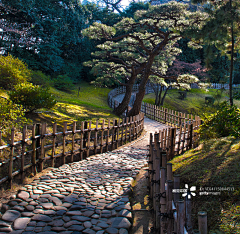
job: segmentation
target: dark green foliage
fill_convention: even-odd
[[[209,97],[205,97],[205,103],[209,105],[213,105],[215,101],[214,97],[208,96]]]
[[[76,81],[81,79],[82,77],[82,71],[83,67],[80,63],[78,64],[77,64],[73,62],[68,62],[70,63],[66,63],[63,68],[63,73],[67,76],[71,78],[71,80],[76,80]]]
[[[12,101],[7,99],[3,97],[0,97],[0,130],[4,132],[4,134],[9,134],[12,127],[17,128],[27,123],[27,119],[24,116],[24,110],[22,106],[14,104]]]
[[[198,61],[198,60],[201,61],[201,65],[205,64],[204,63],[204,56],[203,49],[195,49],[189,48],[189,46],[187,44],[190,40],[186,38],[182,38],[182,39],[178,41],[179,48],[183,51],[181,52],[183,53],[179,54],[178,59],[187,63],[194,63]]]
[[[235,106],[235,105],[231,106],[226,103],[228,102],[224,102],[219,105],[219,109],[216,113],[209,115],[205,117],[204,122],[200,127],[199,131],[201,139],[205,139],[222,137],[231,136],[239,137],[240,135],[240,109]]]
[[[240,100],[240,90],[238,89],[234,89],[233,92],[233,98],[239,100]]]
[[[54,87],[59,90],[66,91],[68,92],[72,90],[74,86],[72,80],[66,75],[59,75],[58,77],[54,79]]]
[[[9,55],[7,56],[0,56],[0,86],[5,89],[9,90],[13,89],[14,85],[15,85],[27,82],[28,79],[29,81],[30,75],[31,73],[26,64],[17,58],[12,57],[14,56]]]
[[[15,86],[13,91],[9,91],[9,96],[13,103],[18,104],[23,106],[26,111],[27,112],[31,112],[38,109],[44,108],[49,109],[53,107],[56,103],[54,96],[50,93],[48,89],[40,87],[41,86],[34,86],[34,85],[30,83],[26,83],[24,84],[20,84]]]
[[[43,72],[39,71],[32,71],[31,78],[31,83],[35,84],[33,85],[38,85],[44,87],[50,87],[53,82],[51,81],[50,76],[45,75]]]
[[[127,8],[125,9],[121,15],[124,17],[133,17],[135,12],[139,10],[148,10],[150,5],[147,1],[147,3],[141,2],[131,2]]]

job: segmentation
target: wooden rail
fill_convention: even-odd
[[[126,92],[126,87],[124,86],[120,86],[110,91],[108,95],[108,105],[112,108],[114,108],[114,97],[120,94],[122,94]],[[229,84],[223,84],[215,83],[211,83],[209,88],[216,89],[220,89],[222,88],[229,89]],[[149,82],[146,86],[146,89],[145,94],[154,93],[154,90],[150,84]],[[132,92],[137,92],[139,87],[139,84],[135,84],[134,83]],[[198,88],[197,84],[190,84],[191,88]],[[237,88],[240,87],[240,84],[233,84],[233,88]],[[162,89],[165,90],[165,87]]]
[[[180,189],[180,179],[179,175],[173,175],[172,170],[172,164],[167,162],[167,156],[168,152],[163,150],[161,147],[162,142],[159,141],[159,133],[154,134],[154,140],[152,134],[150,134],[149,155],[149,159],[148,163],[149,167],[148,172],[148,177],[150,193],[150,197],[153,201],[154,217],[154,225],[156,232],[160,234],[166,233],[173,234],[171,233],[184,234],[188,233],[193,234],[193,230],[191,218],[191,193],[189,189]],[[201,234],[207,234],[207,216],[206,212],[201,212],[201,210],[198,214],[199,225],[199,230]],[[185,193],[184,199],[180,199],[180,194]]]
[[[109,119],[106,124],[104,119],[102,123],[96,122],[96,127],[92,128],[92,121],[85,121],[77,126],[76,122],[70,125],[64,122],[63,131],[61,132],[57,132],[57,125],[55,122],[53,125],[51,134],[46,132],[47,127],[45,123],[41,124],[35,124],[31,127],[31,131],[28,131],[26,126],[23,128],[21,141],[15,141],[15,130],[12,128],[11,135],[11,140],[10,144],[0,146],[0,155],[10,159],[0,162],[0,185],[9,180],[10,187],[12,186],[13,178],[19,174],[22,183],[24,179],[26,171],[30,168],[33,175],[41,171],[45,168],[49,167],[59,166],[63,164],[81,160],[94,154],[101,153],[113,150],[127,142],[135,140],[141,133],[143,129],[144,115],[142,112],[138,115],[133,117],[116,120],[114,120],[111,127]],[[31,137],[26,137],[27,132],[31,132]]]
[[[148,103],[142,102],[141,108],[141,112],[145,114],[145,117],[147,117],[153,120],[166,124],[170,125],[170,126],[179,128],[182,127],[184,128],[193,123],[193,129],[196,130],[201,124],[201,117],[188,114],[187,114],[169,109],[168,108],[160,107]],[[126,90],[124,86],[121,86],[109,92],[108,99],[108,103],[110,107],[114,109],[115,108],[120,104],[118,101],[114,100],[114,97],[120,94],[125,93]],[[135,85],[133,90],[138,90],[138,85]],[[152,91],[150,88],[146,89],[146,93]]]
[[[201,125],[201,119],[199,116],[195,116],[176,111],[166,108],[162,107],[158,107],[158,106],[143,102],[141,108],[141,112],[145,113],[145,117],[147,117],[153,120],[179,128],[182,127],[188,126],[189,124],[193,123],[195,129]]]

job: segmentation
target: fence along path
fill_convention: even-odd
[[[191,219],[191,194],[190,190],[184,191],[185,195],[184,200],[180,199],[180,175],[173,175],[172,170],[172,164],[167,162],[171,149],[167,149],[163,150],[161,141],[159,135],[161,134],[157,133],[155,134],[150,134],[149,153],[149,159],[148,163],[149,167],[148,172],[148,176],[150,192],[150,196],[153,202],[154,216],[154,225],[156,233],[163,234],[163,233],[192,234],[194,233],[192,224]],[[206,212],[199,211],[198,214],[198,220],[199,232],[202,234],[207,234],[207,216]]]
[[[24,180],[26,172],[29,168],[34,176],[48,166],[53,167],[62,165],[66,163],[71,163],[74,161],[78,161],[88,157],[89,155],[106,152],[110,150],[113,150],[125,143],[133,141],[140,135],[143,130],[144,114],[140,114],[133,117],[114,120],[112,124],[108,121],[103,120],[102,123],[96,122],[96,127],[93,129],[91,121],[83,121],[79,127],[74,121],[71,125],[64,123],[63,130],[62,132],[57,132],[57,123],[53,124],[51,133],[46,132],[47,127],[45,123],[41,124],[34,124],[29,131],[25,125],[22,134],[22,140],[18,141],[15,141],[15,130],[12,128],[11,135],[11,140],[10,144],[0,146],[0,155],[10,159],[8,159],[0,163],[0,185],[7,181],[8,181],[12,187],[13,178],[19,174],[21,177],[21,183]],[[28,138],[27,134],[32,134]]]

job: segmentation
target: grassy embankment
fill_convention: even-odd
[[[207,211],[208,217],[208,227],[209,233],[214,233],[218,234],[223,233],[240,233],[240,139],[236,139],[232,137],[225,137],[227,138],[213,139],[203,142],[198,148],[190,150],[182,155],[175,157],[172,161],[174,174],[181,174],[181,188],[184,188],[185,184],[197,187],[196,196],[191,198],[193,202],[192,207],[193,216],[192,216],[194,227],[197,228],[197,215],[198,211]],[[202,117],[204,112],[214,112],[217,108],[217,100],[214,105],[205,105],[205,96],[213,96],[216,94],[216,90],[210,90],[207,92],[197,89],[193,89],[187,93],[187,98],[183,100],[178,99],[179,95],[177,90],[170,90],[165,101],[164,107],[187,113],[196,114]],[[232,191],[222,191],[217,195],[200,195],[200,187],[203,187],[202,191],[206,191],[206,187],[215,188],[219,187],[223,188],[228,188],[235,189]],[[155,97],[153,93],[145,96],[144,101],[150,103],[154,104]],[[227,100],[228,93],[224,92],[219,100],[220,101]],[[234,99],[234,103],[240,108],[240,101]]]
[[[179,94],[177,89],[172,89],[174,90],[169,90],[165,99],[163,107],[178,111],[185,113],[186,113],[202,116],[204,112],[209,112],[209,113],[213,112],[217,109],[217,105],[218,103],[223,101],[228,100],[228,95],[227,91],[225,91],[221,93],[220,90],[213,89],[209,89],[209,91],[208,92],[200,89],[192,89],[187,92],[187,98],[183,100],[179,99]],[[149,94],[144,97],[143,101],[152,104],[156,103],[155,102],[155,94],[153,93]],[[219,99],[215,97],[215,101],[213,105],[209,104],[207,105],[205,102],[205,97],[213,96],[213,97],[218,94],[220,94]],[[240,106],[240,100],[235,100],[234,98],[234,104],[236,104],[239,108]]]
[[[226,137],[224,138],[207,140],[197,148],[188,151],[182,155],[174,158],[171,162],[173,165],[173,170],[174,174],[181,174],[181,188],[184,188],[185,184],[189,184],[189,187],[196,186],[197,188],[196,196],[192,198],[192,208],[194,224],[197,228],[197,213],[200,211],[207,211],[208,219],[208,230],[212,233],[240,233],[240,139],[236,139],[233,137]],[[200,188],[203,187],[202,191],[207,191],[205,187],[209,187],[215,189],[219,187],[224,189],[231,188],[230,191],[220,191],[220,195],[200,195]],[[214,191],[209,190],[209,192],[218,192],[218,190]]]
[[[110,123],[113,124],[113,119],[117,119],[118,117],[112,113],[112,109],[108,106],[107,99],[108,94],[111,89],[105,88],[99,88],[89,84],[85,82],[79,84],[69,93],[61,91],[51,87],[50,90],[55,96],[57,101],[56,105],[50,110],[43,109],[33,113],[25,113],[28,120],[28,126],[27,137],[31,137],[31,128],[30,126],[34,123],[47,123],[47,133],[52,133],[52,125],[55,121],[57,124],[57,132],[63,131],[63,123],[66,122],[68,123],[68,129],[71,129],[71,125],[73,121],[77,121],[77,129],[80,129],[80,125],[82,121],[92,121],[91,128],[95,128],[96,120],[99,120],[99,124],[102,124],[102,120],[105,119],[105,120],[110,119]],[[10,142],[10,132],[3,132],[2,137],[2,145],[6,144]],[[15,141],[21,140],[22,136],[22,129],[20,128],[15,130]],[[0,95],[8,98],[7,92],[4,90],[0,90]],[[78,96],[78,87],[81,87],[80,91]],[[107,125],[109,121],[105,121],[105,128]],[[0,161],[4,159],[2,154]]]
[[[113,114],[111,108],[107,105],[107,100],[108,92],[112,89],[104,88],[99,88],[89,84],[85,82],[83,82],[75,86],[75,87],[70,93],[66,92],[60,91],[52,87],[50,89],[51,93],[55,95],[57,102],[55,106],[50,110],[41,109],[36,112],[32,113],[27,113],[26,116],[30,123],[39,123],[46,122],[49,126],[55,122],[62,126],[64,122],[71,123],[75,121],[79,122],[92,120],[94,128],[96,120],[109,119],[119,118]],[[8,98],[7,92],[4,90],[0,90],[0,95]],[[80,91],[78,96],[78,87],[81,87]]]

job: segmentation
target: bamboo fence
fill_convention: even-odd
[[[184,127],[184,128],[192,124],[194,125],[193,128],[196,129],[201,125],[201,119],[199,116],[195,116],[176,111],[166,108],[162,107],[158,107],[158,106],[143,102],[141,108],[141,112],[145,113],[145,117],[147,117],[151,119],[177,128]]]
[[[192,122],[193,124],[193,128],[194,130],[198,129],[202,122],[200,117],[172,110],[167,108],[161,107],[154,105],[148,103],[142,102],[141,108],[141,112],[145,114],[145,117],[147,117],[151,119],[171,126],[174,127],[180,128],[181,127],[185,128],[189,126]],[[118,101],[114,100],[114,97],[125,92],[126,90],[124,86],[121,86],[111,91],[108,96],[108,103],[110,107],[114,109],[115,108],[120,104]],[[134,85],[134,90],[138,90],[138,85]],[[128,110],[127,109],[125,113],[126,115]],[[147,91],[151,91],[150,89]]]
[[[59,132],[57,130],[57,125],[55,122],[53,125],[51,134],[46,132],[46,123],[40,124],[35,124],[29,129],[25,126],[22,132],[22,140],[19,141],[15,141],[15,130],[12,128],[11,135],[11,140],[10,144],[0,146],[0,156],[4,156],[9,159],[0,163],[0,185],[7,181],[8,181],[11,188],[14,177],[18,176],[22,183],[29,168],[34,176],[45,168],[59,166],[63,164],[81,160],[90,156],[91,155],[105,152],[116,149],[118,147],[126,143],[135,140],[140,135],[143,130],[144,114],[140,113],[139,115],[133,117],[115,120],[114,121],[111,127],[110,120],[101,122],[97,121],[95,128],[92,128],[92,121],[84,121],[78,126],[76,122],[70,124],[64,123],[63,131]],[[30,131],[31,137],[27,137]],[[0,143],[1,141],[1,132],[0,134]]]
[[[159,141],[159,133],[154,134],[154,140],[152,134],[150,135],[149,154],[149,159],[148,163],[149,167],[148,172],[148,177],[150,193],[150,197],[153,201],[154,217],[154,225],[156,233],[162,234],[164,233],[173,234],[171,233],[184,234],[194,234],[193,230],[191,218],[191,194],[189,190],[183,191],[180,188],[180,175],[173,175],[172,170],[172,164],[167,162],[167,156],[168,152],[164,151],[161,147],[161,141]],[[207,216],[206,212],[199,211],[198,214],[198,222],[199,230],[201,234],[207,234]],[[184,200],[180,200],[180,191],[185,193]]]

